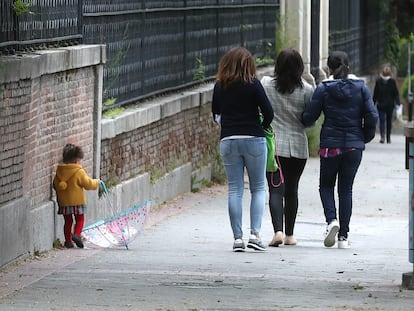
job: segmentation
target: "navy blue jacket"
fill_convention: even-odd
[[[324,119],[320,135],[320,148],[350,148],[365,149],[365,144],[372,140],[375,136],[376,125],[378,120],[378,113],[373,101],[369,90],[363,80],[346,78],[346,79],[327,80],[320,83],[316,89],[309,104],[306,106],[302,116],[302,123],[308,127],[313,125],[322,113],[324,114]]]

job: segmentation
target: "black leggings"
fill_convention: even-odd
[[[304,169],[307,159],[290,158],[280,157],[279,158],[284,178],[284,184],[278,187],[274,187],[279,181],[279,173],[266,173],[269,189],[269,206],[274,232],[281,231],[283,232],[283,215],[285,219],[285,228],[286,226],[285,234],[289,236],[293,234],[298,207],[298,187],[299,181]]]

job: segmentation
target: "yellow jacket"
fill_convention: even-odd
[[[59,206],[77,206],[86,204],[86,196],[84,190],[96,190],[99,186],[99,180],[90,178],[80,164],[74,163],[68,164],[59,164],[56,171],[56,175],[53,181],[53,188],[55,189]]]

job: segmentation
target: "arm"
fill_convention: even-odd
[[[378,94],[378,80],[377,78],[375,85],[373,93],[373,99],[372,97],[374,104],[377,102]]]
[[[368,89],[365,83],[362,89],[363,103],[363,108],[362,125],[365,139],[365,143],[370,142],[375,136],[376,127],[378,119],[378,113]]]
[[[321,83],[316,89],[311,98],[308,104],[306,105],[304,110],[302,114],[302,122],[305,127],[309,127],[313,126],[321,114],[324,100],[324,88],[325,88]]]
[[[258,95],[258,101],[260,110],[263,116],[263,120],[262,124],[263,128],[268,128],[272,121],[274,117],[274,112],[270,102],[268,98],[262,85],[258,79],[257,81]]]
[[[399,106],[400,104],[399,96],[399,92],[396,84],[396,82],[393,78],[392,83],[393,81],[393,89],[395,101],[395,105]]]
[[[220,116],[220,107],[218,101],[218,88],[219,90],[218,82],[216,82],[216,83],[214,86],[212,98],[212,113],[213,119],[217,124],[218,122],[216,121],[220,119],[216,116]]]
[[[79,178],[80,184],[81,188],[82,187],[86,190],[94,190],[98,189],[99,185],[99,180],[90,178],[83,169],[80,169],[78,174],[80,174]]]
[[[314,92],[314,87],[309,84],[305,84],[305,92],[304,97],[305,107],[308,106],[311,100],[312,96]]]

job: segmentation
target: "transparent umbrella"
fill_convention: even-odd
[[[133,241],[143,229],[145,221],[150,209],[150,201],[146,201],[130,208],[119,212],[116,212],[111,201],[105,182],[101,181],[102,195],[107,207],[112,215],[85,227],[82,232],[83,237],[90,242],[98,246],[107,248],[122,247],[128,248],[129,243]]]

